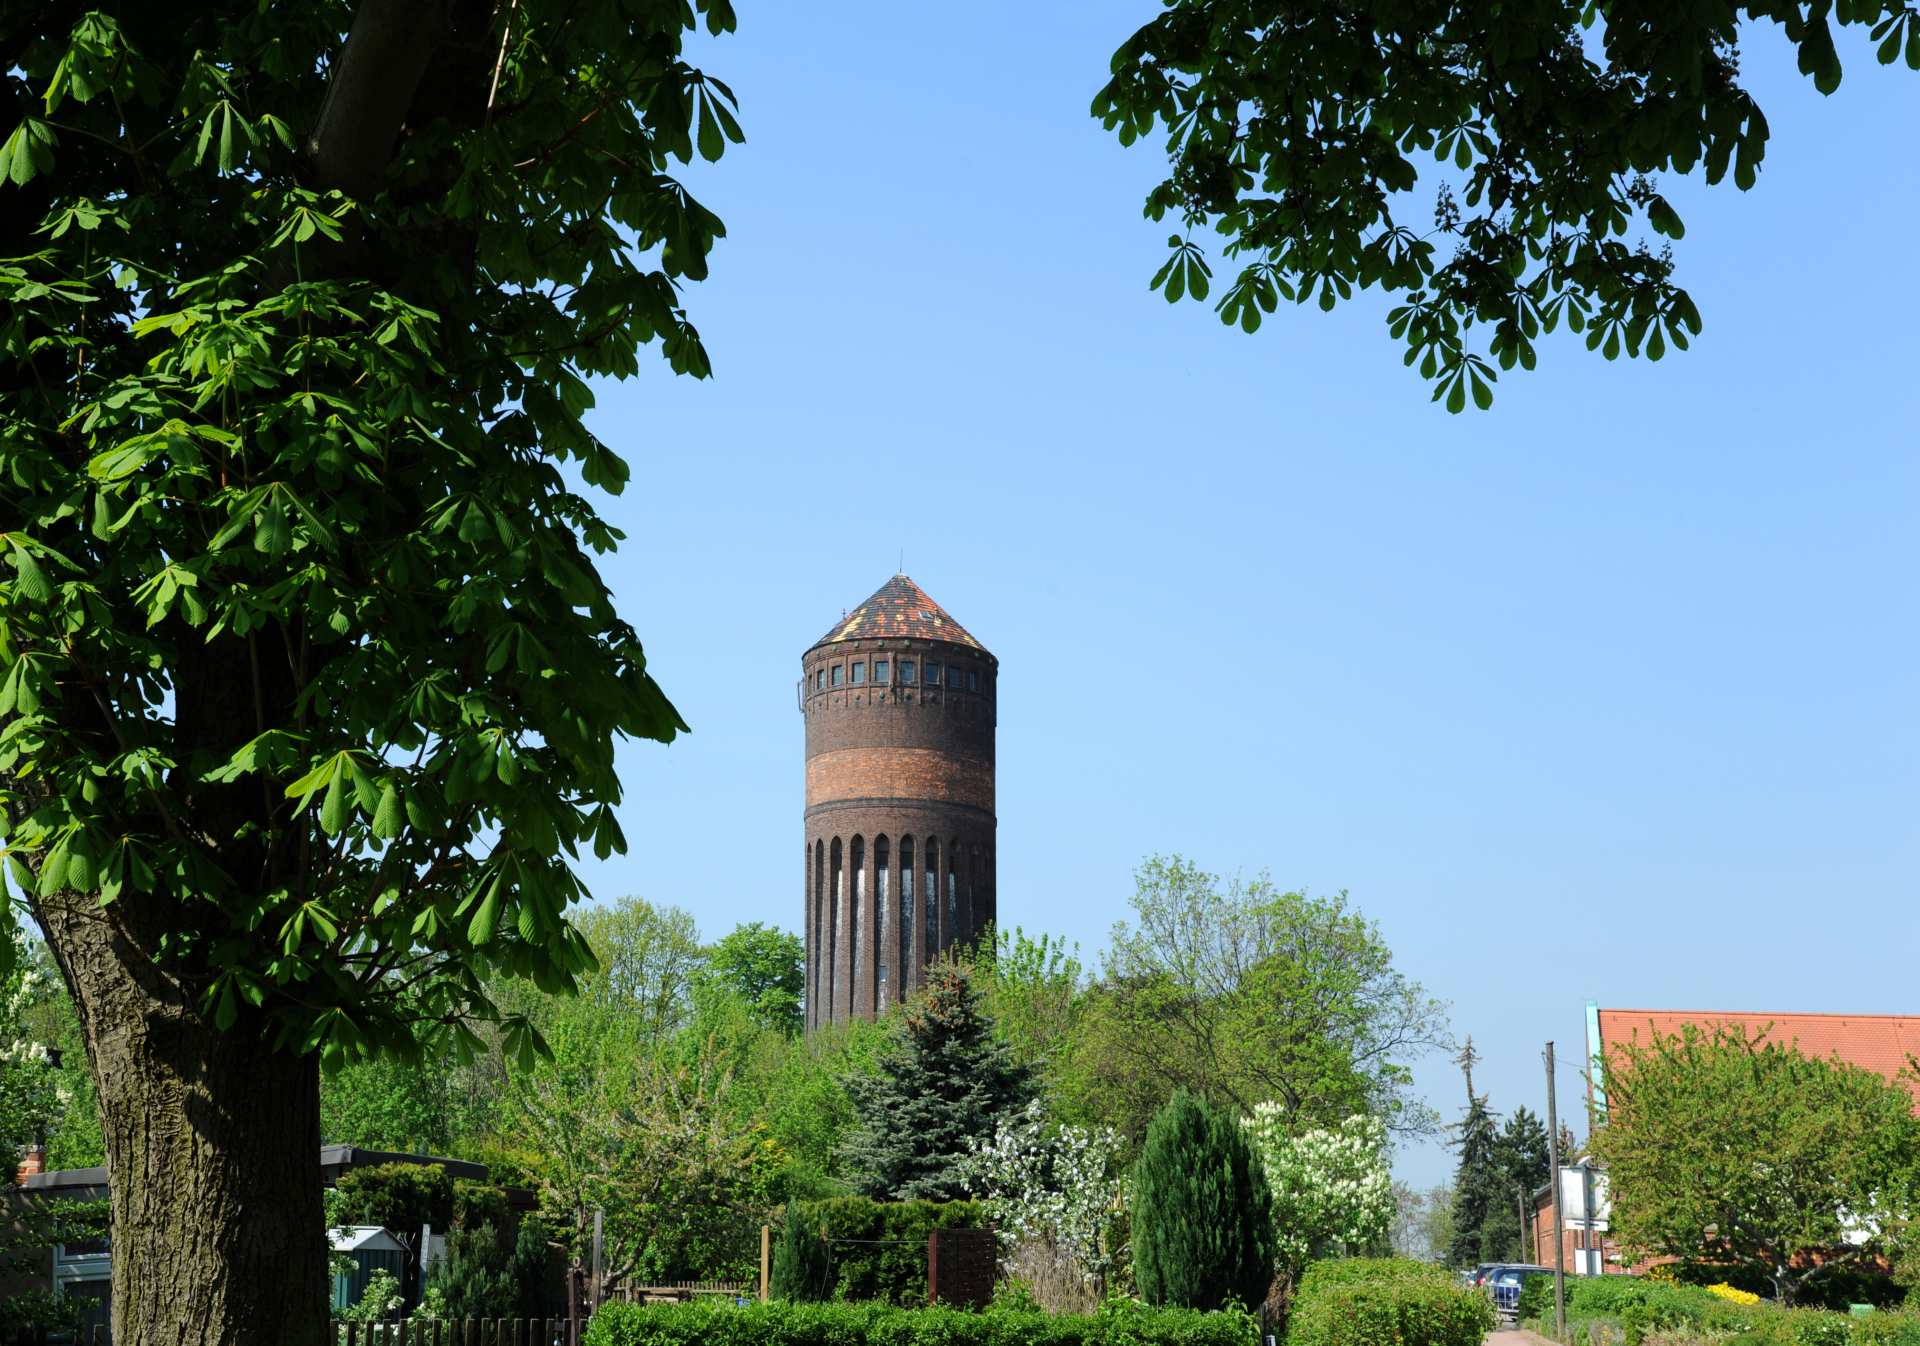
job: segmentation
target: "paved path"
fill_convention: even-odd
[[[1551,1340],[1521,1329],[1497,1329],[1485,1338],[1484,1346],[1553,1346]]]

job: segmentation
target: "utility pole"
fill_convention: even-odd
[[[1565,1305],[1564,1246],[1565,1213],[1560,1170],[1560,1153],[1555,1082],[1555,1058],[1553,1042],[1549,1041],[1545,1047],[1550,1175],[1554,1221],[1554,1261],[1553,1266],[1556,1339],[1564,1343],[1567,1337]]]

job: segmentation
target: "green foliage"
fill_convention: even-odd
[[[773,1298],[793,1302],[821,1302],[832,1298],[831,1258],[830,1247],[819,1226],[806,1223],[790,1206],[782,1221],[779,1238],[772,1250],[769,1291]]]
[[[1586,1340],[1591,1333],[1632,1346],[1657,1336],[1663,1340],[1736,1341],[1746,1346],[1917,1346],[1920,1342],[1920,1312],[1877,1312],[1861,1318],[1828,1309],[1783,1307],[1770,1301],[1747,1305],[1721,1297],[1700,1286],[1641,1277],[1607,1276],[1568,1278],[1566,1304],[1569,1329],[1576,1340]],[[1522,1294],[1520,1309],[1523,1320],[1551,1315],[1550,1281],[1544,1292],[1532,1284]]]
[[[350,1169],[339,1177],[331,1218],[343,1225],[376,1225],[400,1237],[417,1239],[422,1225],[430,1225],[437,1231],[447,1230],[453,1222],[455,1184],[443,1166],[395,1163]]]
[[[742,1307],[709,1303],[645,1306],[612,1303],[595,1314],[584,1339],[585,1346],[1258,1346],[1257,1321],[1242,1312],[1204,1313],[1112,1300],[1094,1314],[1053,1314],[998,1306],[979,1312],[937,1307],[907,1308],[874,1304],[752,1304]]]
[[[896,1017],[896,1036],[881,1055],[876,1074],[850,1078],[845,1084],[859,1124],[840,1151],[847,1178],[858,1192],[879,1198],[944,1200],[966,1195],[959,1169],[970,1138],[991,1136],[1000,1120],[1009,1120],[1034,1097],[1031,1073],[1015,1060],[1005,1043],[995,1037],[969,969],[949,959],[930,968],[925,989]]]
[[[807,1199],[843,1193],[846,1185],[839,1178],[838,1154],[859,1123],[847,1086],[854,1079],[875,1074],[893,1031],[889,1025],[858,1020],[851,1023],[823,1025],[800,1037],[769,1033],[752,1043],[741,1064],[741,1106],[754,1109],[783,1156],[779,1187],[782,1200]]]
[[[754,922],[737,927],[706,951],[706,974],[742,998],[760,1024],[792,1036],[802,1029],[802,997],[804,986],[804,942],[791,932]]]
[[[498,1229],[491,1221],[475,1225],[457,1226],[448,1234],[443,1255],[432,1265],[425,1288],[442,1315],[453,1318],[512,1316],[522,1299],[521,1288],[515,1279],[512,1255],[503,1245]]]
[[[1914,1174],[1920,1166],[1920,1131],[1906,1087],[1839,1060],[1811,1060],[1792,1048],[1729,1025],[1707,1034],[1689,1025],[1681,1035],[1623,1044],[1603,1066],[1609,1116],[1591,1139],[1592,1152],[1609,1169],[1616,1239],[1629,1254],[1671,1256],[1685,1262],[1748,1269],[1770,1277],[1778,1299],[1791,1304],[1815,1292],[1820,1281],[1882,1251],[1876,1239],[1848,1241],[1852,1229],[1895,1229],[1912,1215]]]
[[[1452,1237],[1447,1260],[1458,1268],[1488,1261],[1518,1260],[1521,1231],[1517,1203],[1521,1191],[1509,1169],[1500,1131],[1483,1095],[1470,1095],[1469,1108],[1456,1127],[1453,1145],[1459,1155],[1452,1200]]]
[[[1702,324],[1691,298],[1675,283],[1669,246],[1685,229],[1653,175],[1668,173],[1753,186],[1770,136],[1767,121],[1742,80],[1743,27],[1779,27],[1822,94],[1837,88],[1842,74],[1831,21],[1871,34],[1880,61],[1920,69],[1920,19],[1903,0],[1866,0],[1806,7],[1793,0],[1629,7],[1611,0],[1546,0],[1524,6],[1409,0],[1363,8],[1257,0],[1172,0],[1118,49],[1091,111],[1127,145],[1165,126],[1168,176],[1147,195],[1147,218],[1175,222],[1168,259],[1151,281],[1171,301],[1209,298],[1211,270],[1196,235],[1214,231],[1236,266],[1214,307],[1222,321],[1252,333],[1282,300],[1329,310],[1369,287],[1393,297],[1387,329],[1450,411],[1490,406],[1496,369],[1535,368],[1537,341],[1562,323],[1609,359],[1684,350]],[[1417,192],[1419,166],[1432,162],[1433,189]]]
[[[1276,1264],[1270,1193],[1261,1163],[1237,1117],[1179,1089],[1152,1122],[1133,1174],[1132,1241],[1135,1278],[1142,1296],[1151,1303],[1210,1310],[1233,1302],[1251,1308],[1264,1304]]]
[[[48,1271],[48,1249],[57,1244],[78,1244],[105,1237],[109,1231],[109,1209],[106,1200],[78,1201],[20,1194],[9,1200],[6,1220],[0,1223],[0,1279],[11,1288],[0,1300],[0,1337],[9,1340],[46,1340],[42,1333],[69,1331],[78,1326],[81,1304],[71,1296],[56,1300],[44,1288]]]
[[[1017,928],[996,930],[985,995],[997,1033],[1010,1046],[1016,1060],[1044,1076],[1067,1065],[1086,1002],[1087,976],[1075,945],[1070,948],[1062,938],[1042,934],[1036,938]]]
[[[618,492],[630,468],[586,427],[591,378],[636,374],[638,347],[657,342],[673,370],[704,376],[709,362],[680,300],[723,228],[670,174],[740,138],[726,86],[680,57],[686,31],[732,29],[729,3],[520,3],[493,59],[441,54],[436,77],[386,115],[340,91],[363,67],[342,6],[268,7],[228,0],[166,24],[52,13],[9,52],[19,125],[0,128],[0,356],[11,390],[0,432],[0,774],[10,876],[36,908],[93,912],[223,1029],[243,1018],[290,1050],[343,1059],[414,1051],[416,1026],[456,1052],[475,1049],[470,1021],[495,1017],[483,978],[498,975],[562,992],[592,963],[566,912],[584,893],[570,863],[580,850],[621,851],[614,745],[626,736],[668,741],[684,729],[591,560],[619,540],[560,468],[595,488]],[[508,1021],[523,1056],[539,1042]]]
[[[553,1258],[554,1251],[547,1228],[539,1216],[529,1215],[522,1219],[516,1234],[510,1261],[510,1270],[516,1289],[515,1316],[537,1319],[552,1315],[558,1310],[560,1297],[556,1292]]]
[[[1286,1332],[1286,1346],[1477,1346],[1495,1325],[1495,1312],[1488,1296],[1461,1286],[1446,1272],[1430,1264],[1393,1259],[1352,1259],[1312,1264],[1305,1273],[1292,1302]]]
[[[634,1277],[650,1280],[745,1275],[758,1259],[757,1229],[770,1213],[772,1183],[784,1160],[748,1098],[735,1099],[736,1074],[742,1063],[734,1044],[707,1033],[695,1017],[702,948],[690,916],[679,909],[628,898],[583,913],[580,924],[598,965],[574,998],[550,999],[514,992],[550,1046],[550,1058],[522,1068],[502,1054],[495,1059],[495,1140],[529,1160],[523,1176],[536,1191],[553,1237],[577,1267],[589,1262],[595,1210],[604,1211],[604,1266],[610,1287]]]
[[[774,1292],[790,1300],[880,1301],[905,1306],[925,1303],[928,1290],[927,1244],[935,1229],[987,1227],[986,1211],[974,1201],[878,1201],[859,1196],[790,1204],[783,1220],[781,1247],[785,1269],[776,1275]]]
[[[1136,1144],[1172,1087],[1183,1087],[1245,1116],[1267,1099],[1283,1101],[1290,1130],[1337,1126],[1353,1115],[1378,1116],[1395,1135],[1425,1134],[1435,1123],[1413,1091],[1410,1061],[1446,1038],[1443,1007],[1397,969],[1377,926],[1349,907],[1344,895],[1326,899],[1279,891],[1267,876],[1222,880],[1180,857],[1155,856],[1135,871],[1134,922],[1114,926],[1102,980],[1085,1007],[1071,1083],[1079,1096],[1065,1115],[1107,1122]]]
[[[339,1321],[351,1323],[374,1323],[391,1321],[401,1317],[405,1304],[399,1281],[391,1272],[383,1269],[375,1272],[370,1276],[359,1300],[338,1314]]]
[[[423,1059],[410,1061],[387,1057],[342,1064],[323,1077],[321,1092],[322,1141],[402,1153],[447,1154],[453,1143],[450,1079],[440,1060]]]

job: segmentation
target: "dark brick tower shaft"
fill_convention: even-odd
[[[804,654],[799,703],[806,720],[805,909],[807,1027],[874,1016],[924,982],[926,967],[952,945],[976,940],[995,919],[994,731],[997,660],[904,575],[897,575]]]

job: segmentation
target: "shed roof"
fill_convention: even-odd
[[[329,1235],[332,1251],[345,1253],[359,1251],[392,1251],[405,1252],[406,1248],[385,1229],[379,1226],[350,1226],[331,1229]]]

